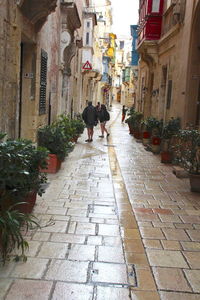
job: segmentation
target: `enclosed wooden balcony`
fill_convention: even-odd
[[[161,33],[162,22],[163,10],[164,0],[140,0],[139,14],[138,35],[138,47],[140,46],[143,41],[154,41],[160,39]]]

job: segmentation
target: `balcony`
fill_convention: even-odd
[[[49,14],[51,14],[54,10],[55,12],[57,0],[39,0],[41,1],[33,0],[25,0],[27,1],[20,0],[19,2],[18,0],[18,5],[23,15],[35,26],[36,30],[39,30],[45,22]]]
[[[144,41],[155,41],[160,39],[161,33],[162,20],[163,12],[163,8],[164,0],[142,0],[140,3],[139,14],[138,35],[138,47],[140,47],[141,43]]]

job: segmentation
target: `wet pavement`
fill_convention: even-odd
[[[111,134],[108,139],[99,139],[100,129],[95,127],[94,143],[84,143],[85,135],[80,138],[74,150],[62,165],[62,169],[57,174],[49,176],[50,183],[44,196],[37,199],[37,204],[34,211],[41,221],[42,229],[29,232],[28,237],[30,247],[27,262],[10,263],[6,266],[0,269],[0,299],[7,300],[101,300],[158,300],[200,300],[200,194],[190,193],[188,179],[177,179],[172,172],[172,166],[161,164],[159,156],[146,151],[141,143],[137,143],[133,137],[129,135],[127,125],[121,123],[120,105],[116,104],[112,109],[112,117],[109,123]]]

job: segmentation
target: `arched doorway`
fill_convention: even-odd
[[[187,89],[186,96],[187,102],[185,115],[186,117],[185,119],[186,123],[191,123],[197,127],[200,127],[200,1],[198,1],[193,19],[193,23],[191,29],[191,35],[190,50],[189,59],[188,72]]]

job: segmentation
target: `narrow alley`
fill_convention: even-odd
[[[109,124],[110,135],[107,140],[98,138],[100,129],[96,126],[93,143],[84,143],[85,138],[84,133],[76,145],[74,150],[65,160],[60,171],[56,174],[49,175],[49,184],[45,193],[42,197],[38,197],[34,212],[41,221],[41,229],[29,231],[27,238],[29,242],[28,262],[10,262],[0,270],[0,299],[7,300],[124,300],[130,299],[135,300],[200,300],[200,214],[199,195],[190,192],[188,179],[178,179],[173,175],[171,166],[161,164],[158,155],[145,151],[143,145],[139,143],[130,135],[126,124],[121,124],[121,105],[115,103],[112,108]]]

